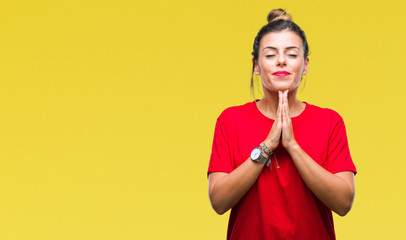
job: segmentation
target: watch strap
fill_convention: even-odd
[[[266,166],[269,166],[271,162],[271,158],[268,158],[266,162]]]
[[[255,161],[262,163],[266,163],[267,164],[269,160],[269,158],[261,154],[260,157]]]
[[[261,145],[260,146],[265,153],[269,156],[271,156],[273,152],[266,146],[264,142],[263,142],[259,144]]]

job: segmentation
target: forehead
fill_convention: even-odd
[[[264,36],[263,37],[260,42],[260,50],[264,49],[263,48],[271,46],[279,49],[280,48],[284,48],[294,46],[300,49],[304,48],[303,47],[302,39],[294,32],[293,31],[285,30],[286,31],[277,32],[273,32],[269,33]]]

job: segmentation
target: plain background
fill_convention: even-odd
[[[405,197],[405,150],[406,116],[404,93],[406,85],[405,60],[405,2],[400,0],[284,1],[146,1],[92,1],[76,0],[64,1],[0,1],[0,239],[24,239],[225,239],[228,215],[218,216],[211,208],[208,198],[206,176],[216,118],[227,107],[253,101],[249,88],[252,44],[257,32],[266,22],[266,15],[273,8],[285,8],[307,34],[311,52],[309,70],[305,88],[298,96],[302,101],[336,110],[345,120],[352,157],[359,173],[356,177],[356,198],[352,211],[344,218],[334,215],[338,239],[398,239],[404,235]]]

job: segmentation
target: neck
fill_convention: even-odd
[[[271,91],[264,89],[264,96],[258,103],[257,101],[257,105],[259,109],[263,114],[269,118],[274,119],[276,119],[278,107],[279,99],[279,95],[277,91]],[[296,100],[297,89],[288,92],[288,98],[290,117],[294,117],[299,115],[304,109],[305,108],[305,104],[297,99]]]

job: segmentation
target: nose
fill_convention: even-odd
[[[277,66],[281,66],[282,67],[286,66],[286,59],[284,55],[282,54],[280,54],[277,60]]]

